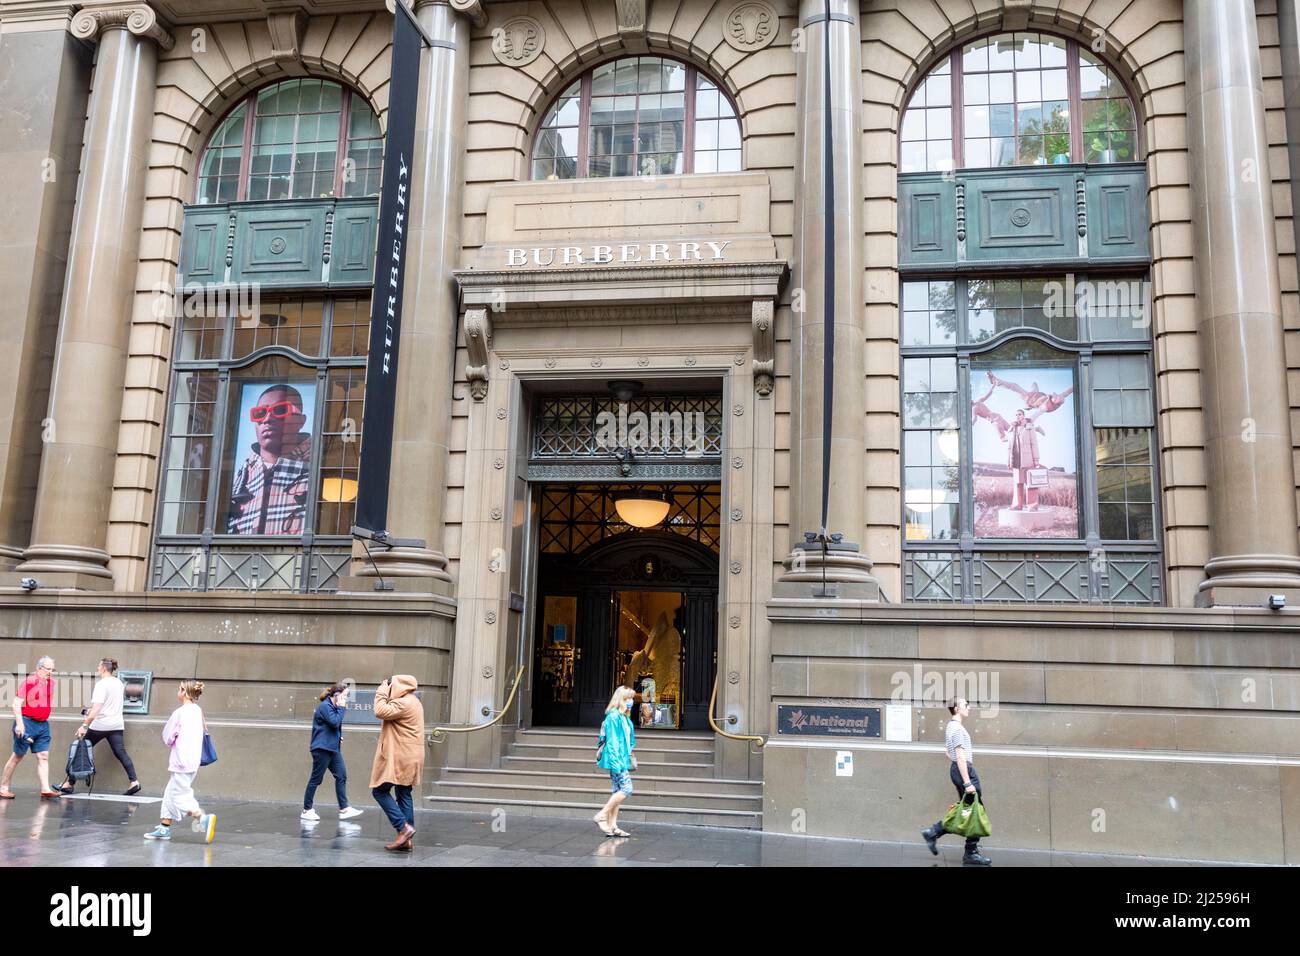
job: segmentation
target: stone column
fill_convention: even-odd
[[[90,52],[67,32],[73,6],[46,9],[31,17],[0,13],[0,192],[0,290],[0,570],[12,570],[22,559],[30,538],[41,461],[42,437],[71,231],[90,77]]]
[[[390,482],[389,527],[394,537],[424,539],[425,548],[370,549],[375,565],[361,559],[353,563],[356,577],[394,579],[398,590],[449,592],[451,582],[442,545],[457,308],[456,288],[452,272],[459,260],[469,61],[469,11],[462,13],[445,1],[416,3],[417,18],[436,44],[423,51],[413,170],[413,206],[408,226],[409,262],[404,297]]]
[[[846,597],[877,600],[880,588],[871,573],[871,562],[853,542],[864,533],[865,437],[863,247],[864,224],[861,147],[862,111],[858,3],[847,0],[830,0],[830,20],[826,20],[826,0],[801,0],[798,13],[806,47],[799,57],[793,281],[791,469],[790,474],[792,550],[776,592],[778,596]],[[826,551],[804,537],[820,530],[822,501],[824,389],[833,387],[828,533],[843,536]],[[833,386],[824,377],[825,270],[830,256],[834,257],[835,358]],[[825,248],[826,181],[824,139],[828,115],[834,132],[832,154],[834,245]],[[826,31],[830,31],[830,64],[826,58]],[[825,81],[830,70],[830,99],[827,103]]]
[[[133,306],[153,114],[158,46],[169,49],[173,41],[146,3],[83,10],[72,19],[71,33],[80,39],[99,42],[85,131],[85,142],[50,393],[48,437],[43,452],[31,542],[17,571],[36,576],[43,586],[112,589],[106,546],[131,314]]]
[[[1187,0],[1184,9],[1189,151],[1207,471],[1210,500],[1211,554],[1197,600],[1200,605],[1261,604],[1269,592],[1289,593],[1293,602],[1300,599],[1300,558],[1279,277],[1255,9],[1252,0]]]

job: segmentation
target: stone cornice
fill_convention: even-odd
[[[153,40],[164,51],[171,50],[174,44],[173,37],[152,7],[144,2],[117,6],[85,8],[72,17],[70,32],[79,39],[94,41],[102,31],[115,28],[124,28],[136,36]]]
[[[19,32],[67,29],[75,12],[75,4],[70,2],[43,2],[43,0],[18,0],[18,2],[4,2],[0,0],[0,21],[6,32]]]

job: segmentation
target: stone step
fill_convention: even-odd
[[[544,744],[556,746],[585,748],[593,753],[599,736],[599,727],[593,728],[530,729],[519,732],[514,739],[518,742]],[[714,750],[715,739],[713,734],[690,733],[685,732],[637,729],[635,733],[639,749],[646,746],[658,749]]]
[[[683,807],[654,807],[638,802],[635,795],[620,809],[619,822],[624,828],[637,823],[664,823],[668,824],[753,829],[760,829],[762,824],[761,812]],[[603,806],[604,800],[549,802],[537,802],[461,797],[457,798],[434,795],[424,798],[426,808],[487,815],[497,808],[527,816],[546,816],[588,820]]]
[[[712,766],[714,755],[712,749],[700,750],[675,748],[665,749],[638,739],[634,752],[639,764],[649,762],[668,762]],[[547,757],[574,760],[588,760],[595,764],[595,746],[593,742],[585,746],[557,746],[541,743],[535,743],[530,740],[526,742],[517,741],[510,746],[510,755],[523,758],[534,757]]]
[[[502,760],[502,769],[556,772],[589,772],[596,769],[594,755],[589,753],[582,759],[534,756],[522,757],[507,754]],[[713,778],[714,772],[713,764],[704,764],[659,760],[642,760],[638,758],[639,773],[661,776],[683,778]]]
[[[549,804],[575,802],[602,804],[610,797],[609,785],[580,785],[561,787],[528,784],[518,781],[497,783],[452,781],[444,778],[433,785],[431,794],[455,799],[478,798],[496,801],[520,801],[532,804]],[[737,810],[762,813],[762,794],[750,796],[696,790],[648,790],[634,783],[634,792],[628,801],[654,809],[671,808],[692,808],[704,810]]]
[[[517,782],[524,785],[555,787],[591,787],[607,789],[610,783],[607,772],[599,769],[589,772],[575,772],[480,768],[442,768],[441,780],[469,783],[477,781],[495,784]],[[640,770],[633,775],[636,792],[651,792],[667,790],[706,790],[718,794],[742,796],[762,796],[762,781],[731,780],[715,778],[656,776]]]

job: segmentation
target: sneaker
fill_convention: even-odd
[[[307,821],[316,822],[320,820],[319,814],[313,809],[304,809],[300,814],[300,820]]]
[[[347,820],[361,815],[363,811],[353,806],[350,806],[339,811],[339,820]]]
[[[150,840],[170,841],[171,837],[170,827],[159,824],[151,831],[144,834],[144,838]]]
[[[987,866],[991,865],[991,859],[981,854],[977,850],[972,852],[968,852],[964,854],[962,861],[963,865]]]
[[[202,826],[206,829],[205,839],[205,843],[212,844],[215,835],[216,819],[215,813],[209,813],[204,815],[201,819]]]
[[[936,833],[930,828],[923,828],[921,833],[931,853],[935,855],[940,854],[937,845],[937,840],[940,834]]]

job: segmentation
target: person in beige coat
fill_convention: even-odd
[[[370,780],[372,794],[396,830],[397,836],[393,842],[385,845],[386,849],[396,851],[411,850],[415,831],[412,789],[420,784],[424,760],[424,718],[422,705],[415,692],[418,686],[416,679],[409,675],[396,675],[383,682],[376,691],[373,712],[382,724]]]

